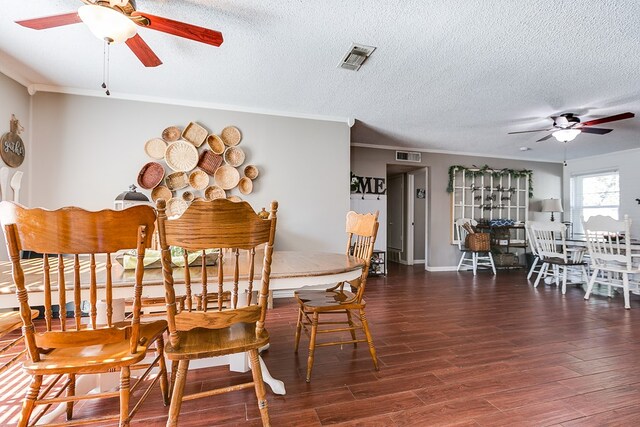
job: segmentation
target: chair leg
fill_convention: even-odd
[[[169,392],[168,394],[170,400],[175,386],[176,377],[178,369],[178,361],[174,360],[171,363],[171,372],[169,380]]]
[[[565,295],[566,293],[567,275],[568,266],[562,266],[562,294]]]
[[[130,390],[130,366],[125,366],[121,368],[120,379],[120,418],[119,427],[129,427],[129,412]]]
[[[298,318],[296,327],[295,340],[294,353],[297,353],[299,348],[299,344],[302,326],[303,316],[303,309],[301,306],[298,311]]]
[[[496,275],[496,271],[495,264],[493,259],[492,254],[491,252],[487,252],[488,257],[490,261],[491,267],[494,275]]]
[[[67,397],[71,397],[75,396],[76,376],[75,374],[68,374],[69,384],[67,388]],[[67,421],[71,421],[73,417],[73,413],[74,401],[66,402],[67,409],[66,407],[66,417]]]
[[[375,370],[378,371],[379,367],[375,348],[373,342],[372,338],[366,317],[364,309],[360,309],[360,318],[367,341],[369,348],[370,353],[372,358]]]
[[[306,382],[310,382],[311,375],[314,359],[315,343],[317,332],[319,317],[319,313],[314,311],[312,321],[312,328],[310,337],[308,358],[306,378]]]
[[[477,273],[478,255],[478,253],[476,252],[472,252],[472,261],[473,275],[475,276]]]
[[[268,411],[268,406],[266,398],[266,392],[262,376],[261,366],[259,359],[259,354],[257,349],[249,350],[249,355],[251,362],[251,368],[254,384],[258,404],[263,426],[271,426]]]
[[[530,280],[531,277],[539,260],[539,257],[536,256],[533,261],[532,265],[529,271],[527,276],[527,280]]]
[[[189,360],[180,360],[178,364],[176,377],[172,392],[170,408],[166,426],[169,427],[176,427],[178,424],[178,417],[179,415],[183,397],[189,363]]]
[[[27,427],[29,423],[30,418],[35,406],[35,402],[39,394],[40,388],[42,384],[43,376],[41,375],[34,375],[32,379],[23,401],[21,413],[18,422],[17,427]]]
[[[592,291],[596,278],[599,272],[599,268],[594,268],[591,278],[588,284],[587,290],[584,297],[585,300],[588,300]]]
[[[464,261],[466,256],[466,252],[463,252],[457,267],[457,270],[455,271],[459,271]]]
[[[348,323],[351,329],[350,332],[352,339],[354,342],[353,344],[355,349],[357,346],[355,328],[354,324],[352,320],[352,316],[350,310],[346,310],[347,320],[348,318]]]
[[[167,376],[167,372],[166,363],[164,355],[164,339],[161,334],[156,341],[156,355],[159,356],[159,365],[160,385],[163,402],[163,405],[166,406],[169,404],[169,386]]]
[[[541,278],[545,276],[546,276],[546,272],[548,268],[549,264],[545,262],[544,261],[539,271],[535,282],[534,283],[534,287],[537,287],[539,284]]]
[[[623,279],[623,288],[625,309],[630,309],[630,305],[629,286],[629,281],[628,274],[626,273],[622,273]]]

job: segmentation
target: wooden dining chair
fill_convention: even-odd
[[[37,208],[29,209],[10,202],[0,202],[0,216],[11,262],[28,358],[23,364],[24,372],[31,376],[31,382],[24,398],[18,426],[34,425],[53,405],[66,402],[66,419],[73,424],[118,420],[120,426],[127,426],[154,385],[159,380],[164,403],[168,403],[168,383],[163,352],[164,344],[162,335],[167,326],[165,319],[147,323],[140,324],[140,301],[144,271],[143,258],[154,228],[155,212],[150,206],[139,206],[120,211],[105,210],[92,212],[75,207],[68,207],[52,211]],[[112,306],[114,288],[111,255],[120,249],[137,249],[137,264],[135,275],[133,315],[129,321],[116,322]],[[89,419],[72,420],[74,404],[80,400],[120,397],[119,414]],[[76,396],[76,382],[82,380],[82,375],[114,372],[120,372],[119,390]],[[26,284],[20,258],[20,250],[29,250],[44,254],[38,267],[42,272],[42,280]],[[29,305],[29,291],[33,289],[44,293],[44,321],[34,323]],[[159,368],[159,374],[149,383],[139,400],[130,408],[131,393],[141,387],[153,367]],[[131,369],[147,369],[131,387]],[[155,346],[156,356],[149,364],[145,359],[148,347]],[[106,305],[105,315],[98,316],[98,306]],[[44,408],[34,414],[36,405]],[[104,319],[105,324],[98,324],[99,319]]]
[[[379,225],[378,220],[378,210],[373,214],[359,214],[350,210],[346,217],[347,246],[346,253],[363,261],[364,265],[360,277],[350,281],[338,283],[324,290],[301,290],[293,293],[299,306],[295,340],[295,352],[298,352],[300,337],[303,329],[309,337],[309,346],[306,376],[306,381],[310,382],[316,347],[335,345],[352,344],[356,347],[358,342],[367,342],[375,370],[379,369],[375,349],[365,313],[366,302],[363,298],[374,246]],[[351,339],[346,339],[343,335],[336,341],[317,342],[317,335],[334,333],[343,334],[348,331]],[[364,337],[357,338],[356,332],[360,332]]]
[[[260,219],[247,202],[234,202],[224,199],[209,201],[194,201],[180,217],[167,218],[165,200],[159,199],[157,203],[159,232],[166,297],[169,338],[166,348],[167,357],[172,361],[172,397],[167,426],[177,426],[182,401],[205,397],[252,387],[255,389],[263,425],[270,425],[265,389],[260,366],[258,350],[269,342],[269,335],[265,327],[265,322],[276,222],[277,202],[271,202],[271,212],[268,219]],[[184,396],[184,389],[190,360],[235,354],[249,352],[253,381]],[[183,311],[176,313],[175,304],[174,275],[179,273],[171,264],[170,246],[182,248],[187,251],[204,251],[208,249],[218,249],[217,267],[207,269],[204,255],[199,268],[186,265],[181,268],[181,276],[184,280],[187,300]],[[196,285],[203,302],[199,309],[192,301]],[[210,294],[217,295],[217,302],[213,308],[207,301]],[[254,248],[266,242],[264,253],[257,255]],[[252,298],[255,280],[260,282],[256,286],[259,291],[258,298]],[[259,276],[255,274],[255,269],[262,269]],[[210,290],[209,275],[213,283]]]

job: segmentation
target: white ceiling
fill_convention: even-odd
[[[253,110],[356,119],[351,141],[358,143],[554,161],[573,158],[640,147],[640,4],[637,0],[398,0],[394,1],[192,0],[137,0],[137,8],[141,11],[219,30],[225,37],[220,49],[147,29],[138,31],[165,64],[155,68],[144,68],[124,44],[111,48],[110,85],[113,96],[156,97],[190,103],[209,103]],[[4,0],[0,2],[0,69],[23,83],[83,90],[98,90],[102,80],[102,44],[82,23],[40,31],[20,27],[12,21],[73,11],[83,4],[78,0]],[[506,135],[511,131],[545,128],[552,123],[548,116],[564,112],[581,113],[584,120],[628,111],[635,112],[639,117],[605,125],[615,130],[604,136],[581,134],[573,143],[563,144],[552,140],[535,144],[544,133]],[[378,47],[358,73],[337,68],[336,66],[353,41]]]

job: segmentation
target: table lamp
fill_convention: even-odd
[[[549,198],[551,199],[546,199],[542,200],[542,207],[541,211],[544,212],[551,212],[551,218],[550,218],[553,223],[554,219],[554,213],[557,212],[563,212],[561,201],[558,199]]]

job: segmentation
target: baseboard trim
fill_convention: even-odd
[[[442,272],[455,271],[457,270],[457,266],[449,266],[437,267],[427,266],[426,265],[425,270],[432,272]]]
[[[425,264],[425,260],[423,259],[415,260],[414,258],[414,264]]]

